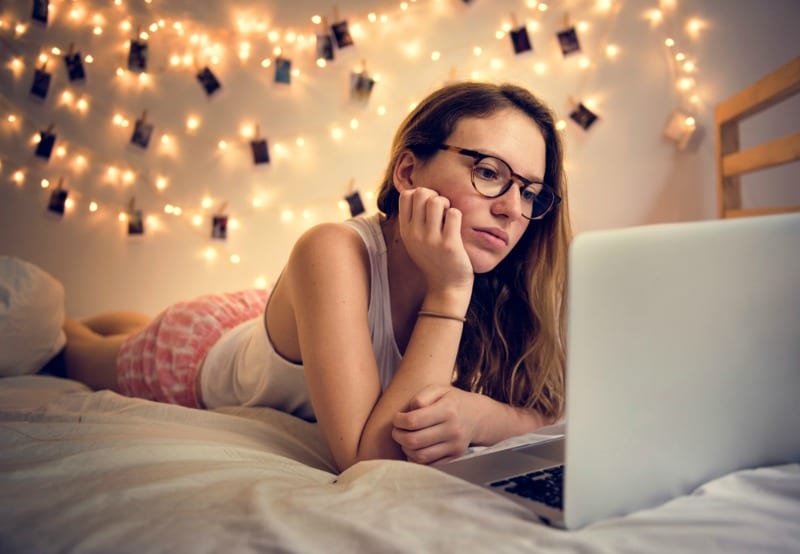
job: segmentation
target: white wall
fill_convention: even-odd
[[[656,1],[614,0],[612,13],[601,11],[596,0],[555,2],[542,14],[524,1],[474,0],[469,6],[457,0],[418,0],[403,12],[397,0],[346,0],[336,3],[340,16],[348,21],[357,41],[324,69],[315,66],[311,48],[281,42],[299,73],[290,85],[274,84],[272,69],[259,66],[274,48],[263,31],[246,37],[236,30],[236,15],[247,14],[275,29],[313,36],[312,14],[332,16],[331,4],[314,1],[138,2],[114,8],[113,3],[87,0],[87,15],[74,22],[67,16],[72,2],[54,0],[51,23],[45,28],[30,23],[25,33],[14,38],[14,23],[29,22],[29,2],[4,8],[0,76],[0,254],[17,255],[40,265],[66,284],[68,313],[79,316],[119,307],[154,313],[170,302],[202,293],[251,287],[258,277],[271,284],[278,275],[292,243],[307,226],[348,216],[338,205],[352,178],[372,211],[375,203],[366,198],[382,174],[392,133],[413,102],[450,77],[516,81],[528,85],[545,98],[568,123],[565,131],[573,218],[576,231],[715,217],[715,171],[713,161],[713,105],[800,53],[800,4],[795,0],[677,0],[661,25],[653,26],[643,17]],[[93,58],[85,84],[68,84],[61,59],[50,61],[53,81],[47,100],[36,103],[28,93],[37,56],[55,46],[67,49],[70,43]],[[223,47],[221,63],[212,68],[223,84],[221,93],[206,99],[191,70],[168,65],[171,53],[199,52],[188,39],[195,30]],[[150,83],[142,86],[133,74],[114,75],[126,63],[127,41],[134,33],[118,29],[125,17],[144,27],[163,18],[167,26],[150,37]],[[678,48],[696,61],[695,90],[700,102],[692,105],[674,84],[677,78],[663,39],[674,35]],[[790,101],[773,116],[749,125],[743,142],[795,130],[800,124],[798,102]],[[567,10],[572,23],[589,23],[579,37],[592,66],[580,70],[578,56],[562,59],[554,38]],[[668,117],[679,106],[695,115],[700,129],[684,152],[661,136]],[[348,74],[362,62],[380,78],[366,108],[348,101]],[[154,140],[145,152],[128,145],[131,131],[111,123],[117,112],[133,122],[145,110],[156,127]],[[514,14],[518,23],[537,20],[529,32],[536,51],[514,56],[508,37],[498,40],[494,34]],[[227,201],[227,212],[240,223],[225,242],[209,240],[209,211],[199,204],[208,195],[214,208]],[[50,191],[39,186],[43,177],[55,182],[62,176],[75,204],[62,219],[45,214]],[[798,169],[789,165],[768,175],[764,201],[747,192],[750,204],[795,196],[789,189]],[[130,237],[117,217],[131,199],[157,220],[142,237]],[[271,164],[254,166],[240,126],[256,122],[270,146]],[[67,154],[45,162],[34,157],[32,137],[51,124]],[[568,120],[571,98],[591,102],[602,119],[587,132]],[[136,173],[134,184],[112,183],[106,172],[110,165]],[[60,102],[65,89],[89,100],[85,113]],[[92,16],[98,12],[105,17],[102,35],[92,35]],[[694,37],[683,29],[691,16],[705,24]],[[251,41],[252,59],[238,60],[239,43]],[[191,134],[184,129],[188,115],[200,117],[201,127]],[[157,142],[166,131],[177,144],[170,152]],[[619,47],[619,57],[610,61],[602,49],[611,42]],[[390,15],[388,23],[371,23],[366,17],[371,12]],[[162,212],[166,203],[182,207],[182,216]],[[181,20],[188,32],[180,38],[170,25]],[[336,124],[344,130],[343,138],[335,141],[329,132]],[[163,174],[169,187],[159,192],[153,183]],[[75,156],[84,154],[88,166],[75,170]],[[223,138],[231,145],[223,156],[215,146]],[[211,246],[219,255],[211,262],[202,255]],[[27,174],[22,185],[11,180],[17,170]],[[194,213],[205,216],[199,229],[190,222]],[[23,69],[10,69],[14,57],[22,61]],[[96,213],[87,211],[91,199],[100,205]],[[291,222],[281,219],[285,209],[295,214]],[[431,62],[431,51],[440,51],[441,60]],[[237,265],[228,260],[232,253],[242,257]],[[473,55],[473,46],[482,46],[482,56]],[[348,127],[354,117],[360,128]],[[253,207],[255,197],[265,205]]]

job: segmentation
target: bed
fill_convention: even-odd
[[[749,207],[743,202],[742,177],[751,173],[800,161],[800,130],[771,140],[742,149],[740,138],[740,126],[755,116],[785,101],[800,92],[800,55],[790,61],[715,106],[715,151],[717,171],[717,213],[719,218],[728,218],[800,212],[800,206],[788,202],[767,207]]]
[[[532,521],[528,513],[511,501],[428,467],[400,461],[361,462],[338,476],[316,425],[268,408],[232,408],[204,411],[124,397],[110,391],[92,392],[78,382],[50,376],[30,375],[0,379],[0,552],[44,553],[49,552],[414,552],[658,552],[797,552],[800,547],[800,463],[733,472],[658,507],[598,523],[574,532],[559,531]]]
[[[657,553],[661,552],[800,553],[800,463],[741,470],[721,477],[661,505],[567,532],[541,525],[517,504],[433,468],[401,461],[379,460],[359,463],[338,475],[317,425],[268,408],[229,408],[206,411],[124,397],[109,391],[93,392],[80,383],[37,371],[63,344],[59,321],[63,321],[63,291],[57,282],[36,267],[17,260],[1,260],[18,272],[0,272],[0,383],[0,553],[300,552],[428,553],[461,552]],[[525,439],[545,438],[535,434],[496,445],[500,449]]]

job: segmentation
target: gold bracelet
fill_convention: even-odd
[[[418,316],[424,316],[452,320],[464,323],[467,319],[464,317],[460,317],[452,315],[429,311],[423,310],[418,311]]]

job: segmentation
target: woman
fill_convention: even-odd
[[[377,203],[382,214],[315,226],[298,240],[264,310],[265,294],[214,295],[169,309],[153,323],[130,335],[115,335],[144,323],[134,314],[113,314],[83,322],[67,321],[67,374],[97,388],[112,388],[123,393],[193,406],[266,405],[317,420],[338,466],[342,470],[363,459],[400,458],[428,464],[460,456],[470,444],[490,444],[559,420],[564,408],[564,326],[566,255],[570,235],[561,141],[549,109],[521,86],[458,82],[433,92],[411,112],[397,131]]]

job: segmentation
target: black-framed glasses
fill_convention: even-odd
[[[471,172],[471,181],[474,188],[479,194],[489,198],[496,198],[506,193],[513,184],[518,184],[520,191],[521,205],[523,217],[532,220],[541,219],[562,201],[552,188],[542,182],[532,181],[514,172],[508,163],[499,158],[473,150],[440,143],[438,149],[454,152],[472,158],[474,162]]]

